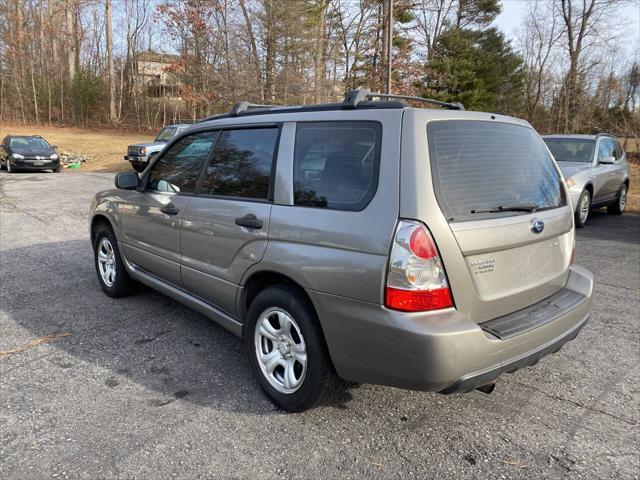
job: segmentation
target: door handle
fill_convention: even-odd
[[[248,214],[243,217],[237,218],[235,220],[236,225],[248,228],[255,229],[261,229],[263,225],[262,221],[256,218],[255,214]]]
[[[179,210],[175,206],[174,204],[170,202],[162,207],[160,210],[163,213],[169,215],[174,215],[178,214]]]

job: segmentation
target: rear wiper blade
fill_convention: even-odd
[[[518,212],[524,212],[533,213],[537,211],[539,207],[536,205],[530,205],[501,206],[494,207],[492,208],[471,210],[470,214],[485,213],[490,213],[511,212],[509,211]]]

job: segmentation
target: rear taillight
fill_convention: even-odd
[[[425,226],[415,221],[401,220],[398,225],[390,256],[385,296],[385,306],[392,309],[409,312],[435,310],[454,306],[442,262],[437,251],[435,243]]]

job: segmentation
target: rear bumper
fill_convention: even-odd
[[[565,289],[584,296],[583,300],[540,326],[502,340],[482,329],[480,325],[453,309],[423,313],[407,313],[392,311],[381,306],[312,291],[308,292],[317,310],[336,371],[342,377],[351,381],[446,393],[464,392],[491,381],[505,372],[511,372],[534,363],[546,355],[556,351],[576,336],[589,319],[593,285],[593,278],[590,272],[578,266],[573,266]]]

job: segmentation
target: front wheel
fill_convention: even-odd
[[[111,297],[117,298],[132,294],[135,290],[135,283],[129,276],[126,270],[122,259],[118,250],[116,237],[111,228],[105,225],[100,227],[95,236],[94,247],[94,258],[96,271],[100,285],[104,292]]]
[[[578,205],[576,211],[574,215],[575,219],[575,225],[578,229],[584,227],[586,223],[589,216],[591,205],[591,195],[588,190],[584,190],[581,194],[578,201]]]
[[[259,293],[252,302],[248,312],[248,321],[245,339],[251,368],[261,388],[279,407],[290,412],[301,412],[314,407],[330,398],[339,388],[342,383],[334,371],[317,317],[307,299],[297,290],[284,284],[268,288]]]
[[[15,170],[12,170],[11,165],[9,160],[7,160],[6,164],[6,168],[8,173],[11,173]]]
[[[626,206],[627,192],[627,187],[625,183],[620,189],[619,193],[615,202],[607,207],[607,213],[614,215],[621,215],[624,211]]]

